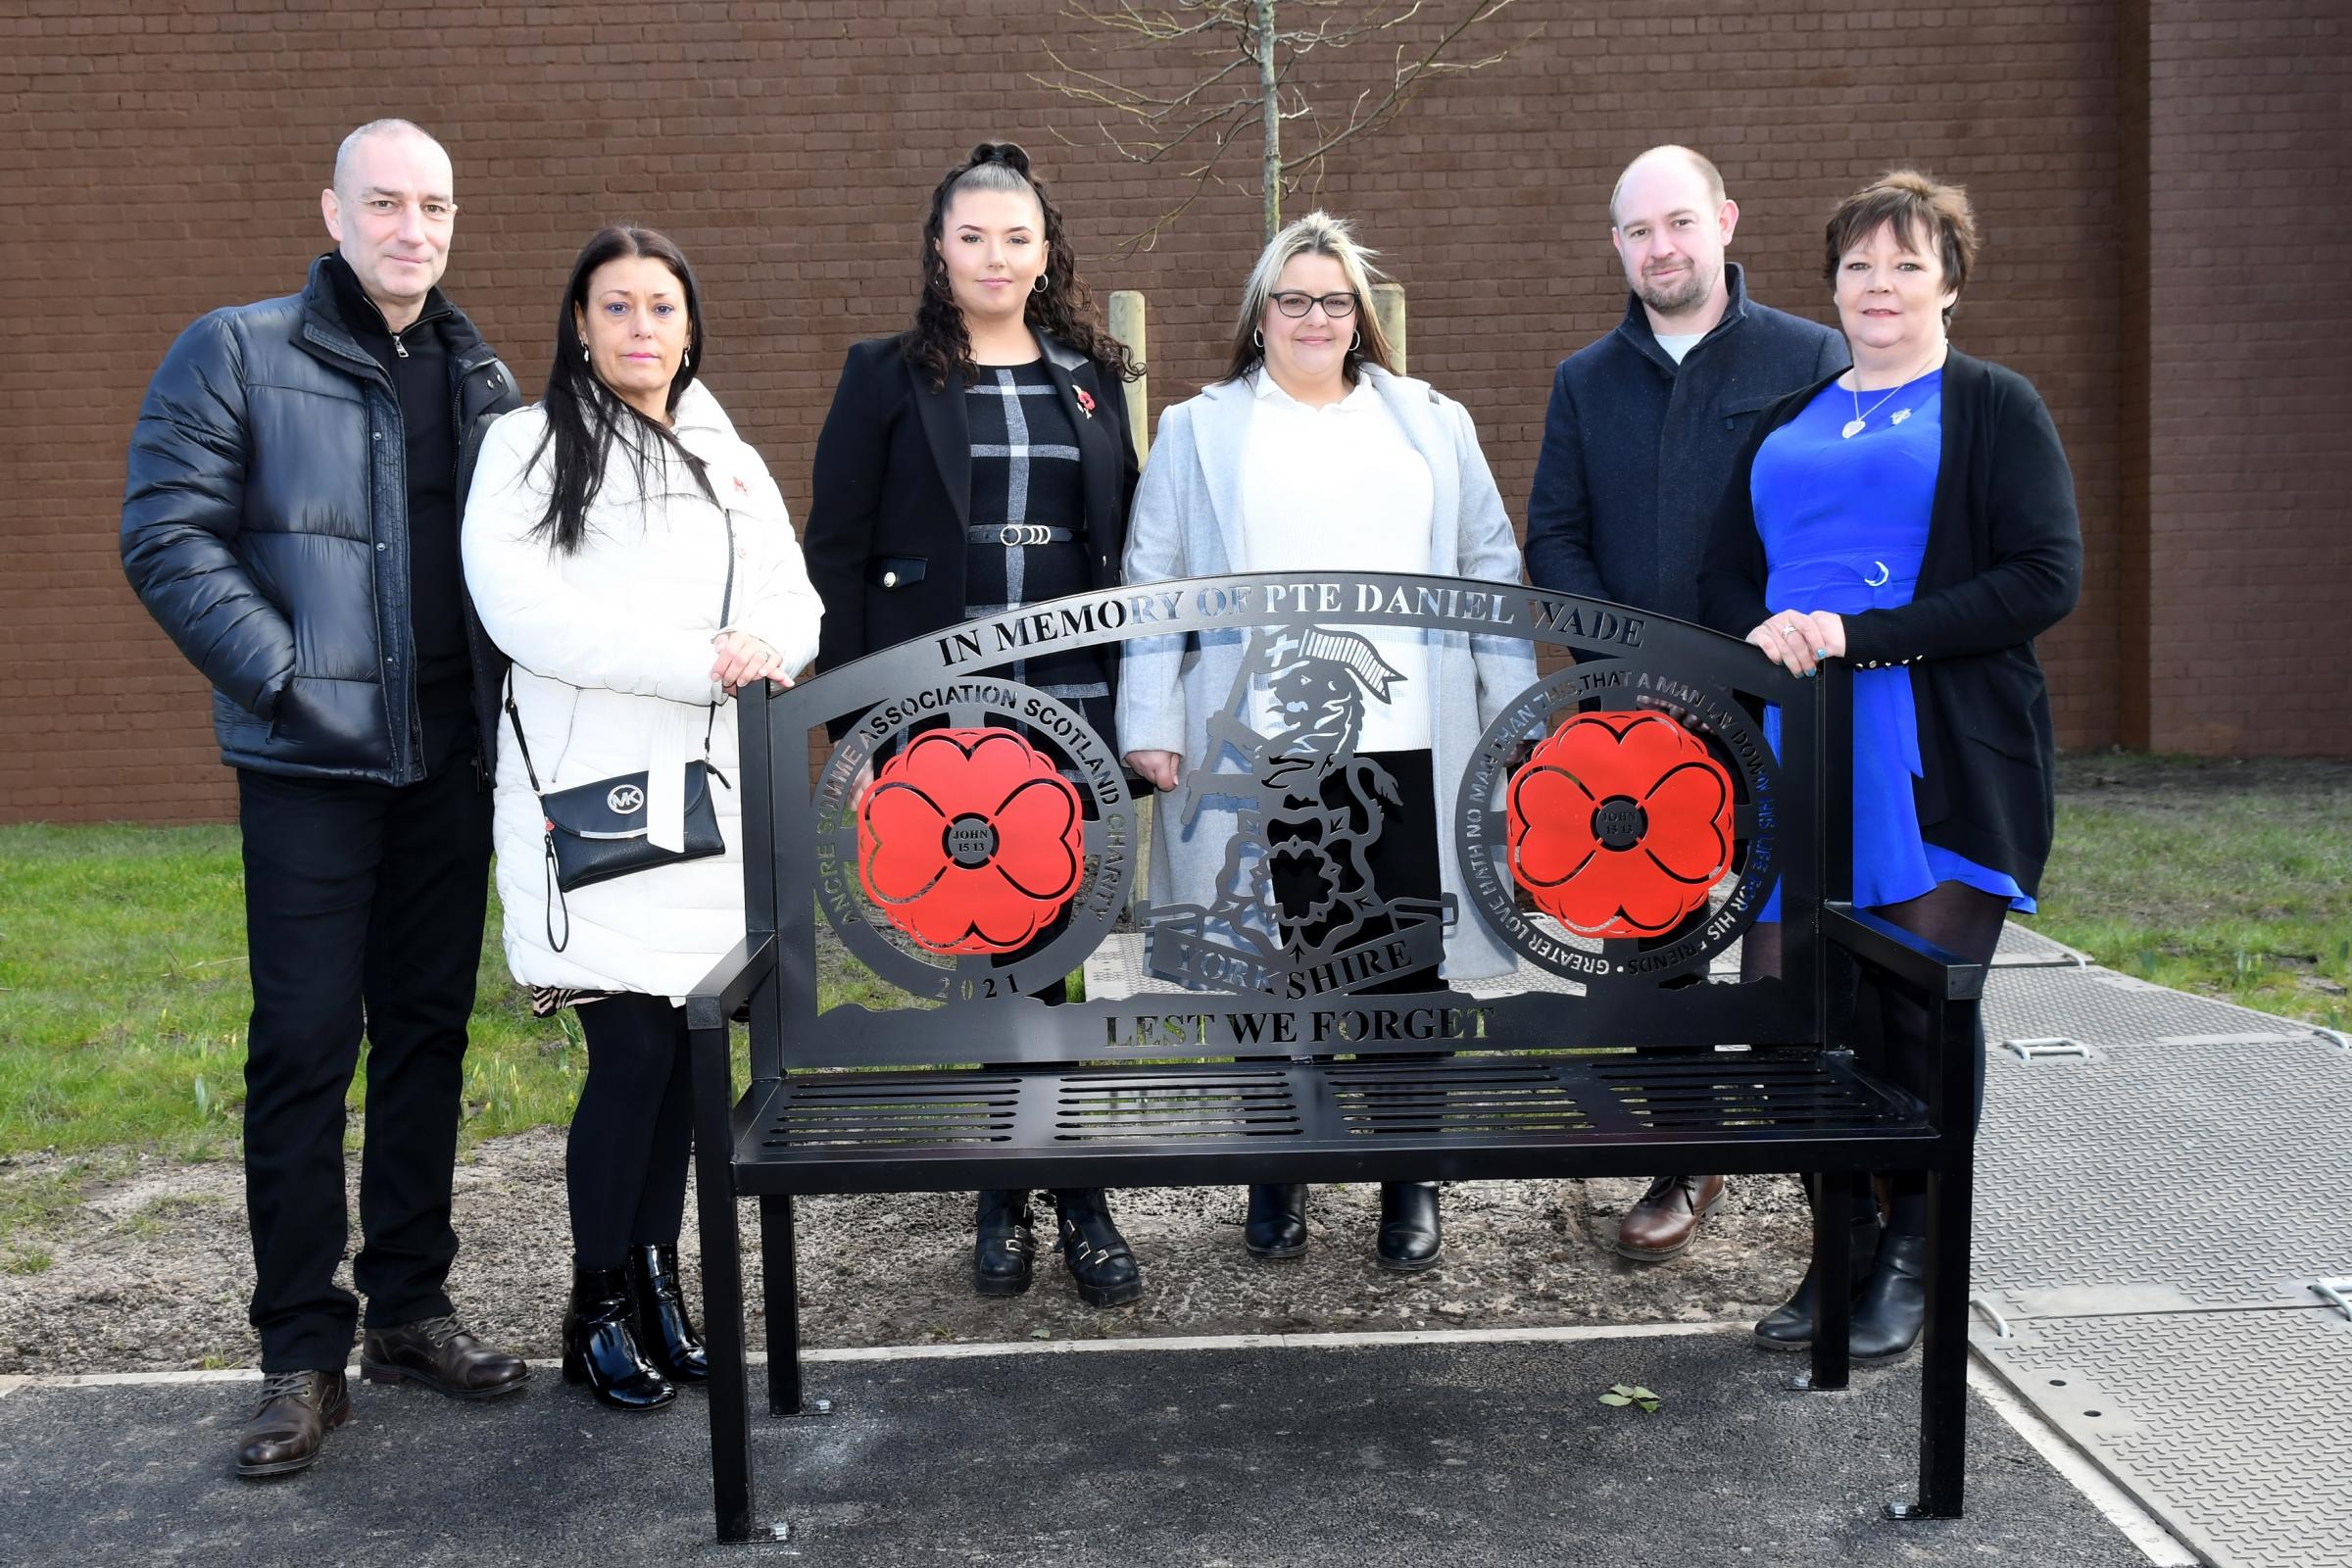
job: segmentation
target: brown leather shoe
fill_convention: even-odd
[[[457,1399],[482,1399],[516,1392],[527,1379],[529,1368],[522,1358],[480,1343],[453,1314],[419,1320],[395,1327],[368,1329],[363,1342],[362,1372],[368,1382],[390,1384],[410,1379]]]
[[[350,1407],[345,1373],[339,1369],[331,1371],[309,1370],[267,1374],[263,1381],[259,1407],[240,1435],[236,1468],[241,1477],[262,1478],[289,1474],[306,1468],[316,1461],[327,1431],[349,1419]]]
[[[1676,1256],[1690,1245],[1701,1221],[1721,1203],[1725,1189],[1724,1179],[1718,1175],[1662,1177],[1653,1182],[1646,1195],[1622,1217],[1615,1250],[1622,1255],[1638,1261],[1659,1261]]]

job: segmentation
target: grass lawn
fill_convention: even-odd
[[[33,1180],[0,1184],[0,1235],[73,1200],[75,1186],[129,1150],[182,1159],[229,1156],[236,1149],[247,1000],[237,843],[231,827],[0,826],[0,1158],[47,1149],[74,1158]],[[2057,850],[2044,882],[2038,929],[2128,973],[2341,1029],[2352,1029],[2352,767],[2342,763],[2211,762],[2102,754],[2064,760]],[[566,1119],[586,1059],[572,1020],[532,1018],[494,940],[485,946],[465,1095],[467,1141]],[[28,1254],[0,1245],[0,1267]]]
[[[2056,842],[2033,927],[2090,955],[2098,963],[2170,987],[2221,997],[2265,1010],[2352,1033],[2352,763],[2319,761],[2207,760],[2104,753],[2061,760]]]

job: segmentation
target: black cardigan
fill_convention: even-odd
[[[803,553],[824,609],[817,667],[822,671],[965,619],[965,538],[970,503],[969,423],[960,377],[938,389],[905,359],[903,336],[859,342],[851,348],[816,446]],[[1123,557],[1127,510],[1139,475],[1122,381],[1056,342],[1047,345],[1047,368],[1079,439],[1086,509],[1088,564],[1094,588],[1116,586]],[[1077,399],[1082,388],[1092,402],[1091,414]],[[1112,680],[1116,660],[1105,660]]]
[[[2046,407],[2024,376],[1954,351],[1947,356],[1942,388],[1940,459],[1926,548],[1913,602],[1844,617],[1848,659],[1861,667],[1897,663],[1910,666],[1924,776],[1914,782],[1919,818],[1926,841],[2011,875],[2031,895],[2037,887],[2053,834],[2055,744],[2046,686],[2032,640],[2072,612],[2081,586],[2081,540],[2071,472]],[[1766,408],[1722,501],[1700,578],[1702,615],[1717,630],[1742,637],[1778,609],[1763,598],[1768,566],[1753,516],[1750,480],[1755,454],[1770,432],[1792,420],[1834,376]]]

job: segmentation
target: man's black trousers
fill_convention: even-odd
[[[467,1034],[484,926],[491,847],[491,797],[476,788],[472,755],[462,752],[423,783],[403,787],[238,772],[253,1004],[249,1034],[244,1121],[248,1214],[258,1276],[249,1316],[261,1339],[264,1371],[342,1368],[352,1348],[359,1303],[332,1280],[348,1236],[344,1169],[345,1099],[366,1034],[368,1049],[361,1191],[362,1247],[353,1267],[369,1325],[393,1325],[453,1310],[442,1287],[457,1250],[450,1200]]]

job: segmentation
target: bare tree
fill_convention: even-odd
[[[1262,128],[1258,179],[1266,238],[1279,230],[1284,194],[1320,178],[1329,154],[1390,123],[1428,86],[1445,75],[1465,74],[1501,61],[1542,28],[1475,58],[1448,58],[1460,39],[1517,4],[1516,0],[1471,0],[1428,48],[1396,44],[1388,81],[1365,86],[1341,112],[1317,104],[1306,80],[1314,54],[1392,38],[1426,8],[1422,0],[1387,5],[1350,0],[1177,0],[1151,6],[1128,0],[1069,0],[1063,15],[1098,31],[1105,45],[1142,44],[1189,52],[1200,64],[1193,81],[1174,92],[1133,86],[1070,64],[1050,42],[1043,47],[1060,74],[1031,78],[1098,111],[1097,126],[1117,155],[1134,164],[1178,166],[1189,185],[1182,199],[1126,243],[1147,246],[1199,200],[1212,181],[1222,182],[1227,155],[1253,123]],[[1286,153],[1284,125],[1301,122],[1303,148]]]

